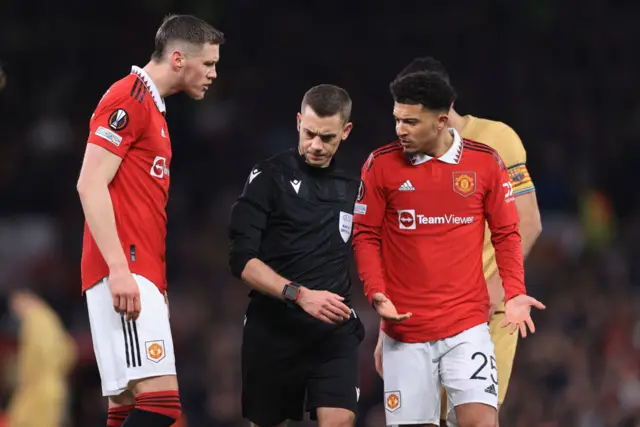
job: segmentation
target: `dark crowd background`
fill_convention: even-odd
[[[70,377],[69,426],[104,426],[106,410],[91,345],[85,301],[80,294],[79,266],[83,218],[75,187],[88,132],[88,121],[103,92],[134,65],[145,66],[152,51],[154,33],[166,13],[193,13],[222,29],[229,41],[222,47],[217,80],[204,101],[194,102],[179,94],[167,99],[167,118],[173,142],[172,183],[169,205],[168,274],[173,329],[182,397],[188,426],[241,426],[239,352],[247,288],[228,274],[226,227],[230,206],[241,190],[253,163],[297,143],[295,120],[303,93],[314,84],[333,83],[348,89],[354,101],[354,131],[338,153],[352,167],[359,168],[371,150],[394,139],[394,127],[388,83],[414,56],[433,55],[447,66],[458,95],[458,112],[504,121],[518,131],[528,152],[528,162],[542,213],[543,232],[527,263],[527,288],[549,308],[535,315],[538,333],[520,343],[509,393],[500,419],[506,427],[640,427],[640,219],[637,163],[640,131],[640,87],[637,83],[638,3],[615,0],[548,0],[431,2],[350,1],[298,2],[243,0],[142,0],[129,3],[31,0],[3,2],[0,14],[0,62],[6,73],[6,88],[0,94],[0,290],[4,296],[17,287],[31,286],[53,306],[77,342],[79,358]],[[373,368],[372,354],[377,335],[378,318],[362,297],[361,286],[354,273],[356,306],[369,332],[361,348],[361,426],[383,426],[382,385]],[[1,404],[8,403],[13,389],[18,324],[4,308],[0,338]]]

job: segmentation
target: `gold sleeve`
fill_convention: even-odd
[[[522,164],[526,164],[526,152],[522,142],[519,136],[512,128],[505,124],[503,124],[502,129],[497,135],[495,147],[507,167],[510,168]]]

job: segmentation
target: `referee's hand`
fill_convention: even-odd
[[[317,319],[329,324],[338,324],[350,318],[351,314],[351,309],[342,302],[344,298],[336,294],[326,291],[312,290],[305,288],[301,288],[301,292],[297,301],[298,305],[306,312]]]
[[[113,306],[115,311],[126,315],[127,320],[135,320],[139,317],[141,308],[139,288],[129,269],[123,269],[121,270],[115,270],[110,272],[108,280],[109,285],[113,300]]]

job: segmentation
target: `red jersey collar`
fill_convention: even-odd
[[[150,77],[145,70],[139,67],[134,65],[131,70],[131,73],[134,74],[139,78],[140,78],[145,85],[152,96],[155,104],[160,112],[164,114],[166,113],[166,107],[163,99],[160,95],[158,90],[156,86]]]
[[[438,158],[440,160],[446,163],[453,164],[458,164],[461,158],[463,145],[462,140],[458,132],[453,128],[449,128],[449,131],[452,135],[454,139],[452,145],[448,151],[443,155]],[[426,162],[432,159],[433,157],[423,153],[418,153],[410,156],[411,163],[414,165],[418,165]]]

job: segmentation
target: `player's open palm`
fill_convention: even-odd
[[[394,304],[382,293],[375,293],[372,298],[374,307],[379,315],[384,319],[390,321],[398,322],[403,321],[411,317],[412,313],[399,314]]]
[[[344,298],[336,294],[326,291],[303,289],[298,300],[298,305],[306,312],[310,315],[326,323],[333,324],[338,324],[350,318],[351,314],[350,308],[343,303]]]
[[[141,306],[139,288],[132,274],[128,270],[110,272],[108,280],[113,300],[113,306],[115,311],[126,315],[127,320],[136,320],[139,316],[141,310]]]
[[[534,298],[527,295],[519,295],[512,298],[505,304],[505,318],[500,327],[509,327],[509,332],[512,334],[519,329],[522,337],[526,339],[527,333],[527,327],[533,333],[535,333],[535,326],[530,316],[531,306],[542,310],[546,308],[546,306]]]

